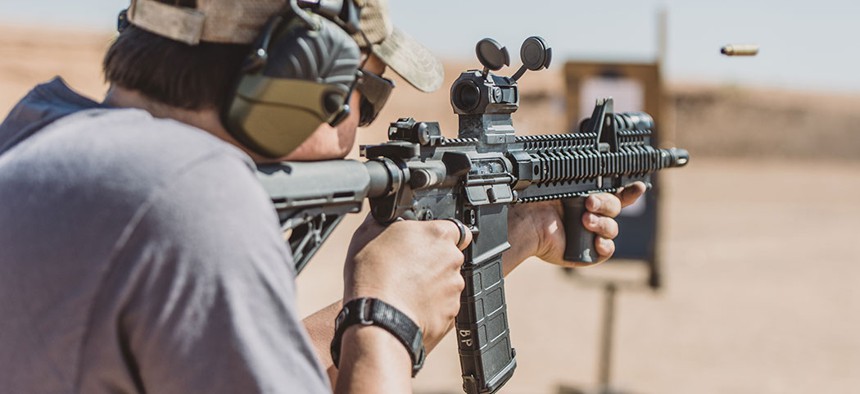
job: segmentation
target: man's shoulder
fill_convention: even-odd
[[[84,97],[70,89],[61,78],[57,78],[36,87],[20,101],[0,126],[0,166],[18,162],[31,169],[50,168],[68,168],[89,173],[104,170],[114,173],[125,171],[138,172],[142,167],[146,170],[141,179],[168,174],[203,156],[215,156],[246,167],[253,167],[251,159],[237,148],[202,130],[173,120],[156,118],[144,110],[112,108]]]
[[[243,164],[250,168],[253,164],[250,158],[237,148],[205,131],[183,123],[169,119],[155,118],[146,111],[137,109],[91,109],[70,115],[50,125],[42,132],[47,143],[60,145],[65,150],[72,148],[77,153],[91,155],[105,159],[134,160],[146,160],[145,165],[154,166],[158,163],[168,166],[196,160],[201,156],[216,156]]]
[[[238,149],[202,130],[174,121],[154,118],[145,111],[130,109],[91,109],[78,112],[55,121],[0,156],[0,182],[1,196],[13,205],[20,205],[20,213],[6,212],[13,219],[34,225],[34,217],[44,216],[71,223],[83,223],[106,234],[121,232],[133,223],[134,218],[150,210],[154,201],[158,201],[159,210],[180,211],[196,205],[211,207],[217,203],[212,196],[227,191],[243,206],[268,213],[264,193],[255,178],[250,158]],[[104,247],[110,247],[113,241],[100,239]]]
[[[145,111],[134,109],[91,109],[78,112],[55,121],[5,154],[8,160],[26,168],[28,172],[57,177],[55,181],[69,184],[95,186],[104,182],[111,184],[122,183],[128,186],[136,185],[145,188],[172,178],[203,160],[210,162],[220,162],[243,169],[250,175],[254,164],[247,155],[235,147],[200,129],[172,120],[155,118]]]

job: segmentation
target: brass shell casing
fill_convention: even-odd
[[[756,56],[759,51],[759,46],[752,44],[744,44],[738,45],[732,44],[730,45],[726,45],[721,48],[721,54],[728,56]]]

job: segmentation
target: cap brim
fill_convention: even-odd
[[[436,90],[443,84],[444,73],[442,64],[428,49],[409,36],[395,27],[392,34],[379,44],[374,44],[372,48],[373,53],[378,57],[390,68],[414,87],[424,92],[431,92]]]

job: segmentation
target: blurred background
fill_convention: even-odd
[[[860,240],[858,200],[860,189],[860,54],[858,50],[860,3],[847,1],[739,0],[708,1],[684,0],[555,1],[533,2],[505,0],[394,2],[390,5],[396,25],[428,46],[446,63],[446,85],[434,94],[421,94],[389,72],[399,85],[376,124],[359,132],[359,145],[385,141],[387,122],[406,116],[440,123],[446,136],[456,136],[457,120],[450,107],[447,88],[462,70],[479,67],[473,52],[476,41],[491,36],[510,49],[513,65],[498,74],[511,75],[519,65],[519,45],[527,36],[542,35],[553,49],[553,65],[547,70],[527,73],[520,81],[521,107],[513,118],[519,135],[571,132],[572,100],[590,100],[572,80],[577,64],[610,64],[614,79],[630,64],[658,67],[657,91],[635,80],[633,90],[609,86],[623,110],[641,109],[646,95],[658,96],[660,145],[688,148],[692,162],[685,168],[666,171],[661,177],[656,255],[663,280],[658,290],[648,288],[642,279],[646,265],[631,261],[611,262],[574,275],[538,260],[528,261],[508,277],[506,285],[512,340],[517,350],[518,370],[501,392],[526,393],[626,392],[631,393],[860,393]],[[59,75],[80,92],[100,101],[106,89],[100,69],[101,56],[113,37],[116,13],[128,4],[123,0],[27,1],[0,0],[0,114],[5,115],[33,85]],[[307,314],[340,298],[342,265],[348,238],[363,216],[357,214],[346,221],[298,279],[301,310]],[[461,382],[455,340],[451,335],[434,352],[413,385],[419,393],[459,393]],[[757,57],[731,58],[719,55],[721,45],[756,43],[762,48]],[[618,283],[611,326],[606,326],[607,307],[604,283]],[[610,82],[590,85],[586,95],[600,95]],[[611,337],[611,349],[602,346]]]

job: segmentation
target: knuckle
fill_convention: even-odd
[[[464,261],[464,256],[459,250],[455,248],[454,251],[456,252],[452,252],[450,258],[448,258],[450,268],[459,271],[459,269],[462,265]]]
[[[457,274],[454,280],[454,290],[455,288],[457,294],[461,293],[465,288],[465,280],[462,276],[462,275]]]
[[[611,240],[616,238],[619,234],[619,230],[618,223],[614,219],[606,218],[603,222],[604,237]]]
[[[448,321],[449,320],[456,318],[458,314],[460,308],[460,304],[459,300],[455,300],[451,303],[450,310],[448,317]]]
[[[421,229],[427,227],[426,222],[423,222],[415,220],[402,220],[400,221],[396,221],[394,224],[401,226],[403,228],[407,228],[411,230],[416,230]]]
[[[587,228],[591,228],[592,226],[592,220],[593,214],[589,212],[590,213],[585,213],[582,217],[582,225],[586,227]]]
[[[605,205],[604,203],[605,208],[604,213],[609,216],[614,217],[620,214],[621,208],[621,200],[617,197],[613,195],[607,194],[605,200]]]
[[[405,221],[396,221],[389,224],[388,225],[385,229],[385,231],[399,232],[400,231],[407,231],[409,228],[409,224]]]
[[[602,200],[601,195],[604,193],[600,193],[596,194],[593,194],[587,197],[585,204],[587,210],[591,212],[595,212],[600,210],[602,204]]]
[[[448,302],[446,303],[448,306],[448,312],[449,318],[455,318],[461,306],[459,294],[460,296],[460,292],[458,291],[457,293],[448,298]]]
[[[450,232],[450,224],[445,221],[440,220],[436,220],[429,223],[428,230],[431,236],[435,238],[445,239]]]
[[[606,257],[606,258],[611,257],[614,253],[615,249],[615,245],[612,240],[603,238],[599,238],[597,247],[600,252],[599,254]]]

